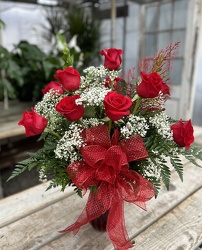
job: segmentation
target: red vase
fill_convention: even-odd
[[[107,211],[99,217],[91,221],[90,223],[94,229],[98,230],[99,231],[106,231],[106,227],[107,223],[108,215],[109,212]]]

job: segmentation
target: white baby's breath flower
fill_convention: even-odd
[[[69,127],[69,130],[65,132],[64,136],[58,141],[55,151],[54,150],[56,157],[57,158],[72,162],[80,159],[80,155],[78,152],[77,148],[79,148],[83,146],[84,144],[84,142],[81,136],[81,133],[83,129],[82,126],[76,123],[72,123]]]
[[[58,92],[59,91],[55,90],[52,89],[44,95],[42,101],[39,102],[35,105],[34,110],[39,114],[43,116],[47,119],[48,119],[48,123],[47,128],[49,128],[51,130],[55,130],[55,128],[60,127],[60,125],[62,121],[64,118],[62,115],[57,112],[55,108],[57,103],[59,102],[62,97]]]
[[[111,70],[111,71],[103,66],[104,65],[101,65],[98,67],[91,66],[87,68],[83,71],[85,74],[86,75],[81,77],[81,82],[80,89],[84,89],[87,87],[94,87],[98,86],[103,85],[103,82],[106,77],[109,77],[112,81],[118,76],[119,70]]]
[[[170,128],[170,124],[169,119],[165,112],[161,112],[149,118],[149,121],[151,125],[157,129],[158,134],[162,135],[162,137],[168,140],[173,140],[172,132]]]
[[[149,158],[146,160],[148,164],[145,164],[144,168],[142,168],[143,174],[143,176],[147,178],[149,177],[153,177],[157,179],[158,180],[160,180],[161,175],[160,174],[161,172],[158,165],[153,163],[153,161]]]
[[[93,106],[103,108],[103,101],[107,93],[111,91],[111,90],[106,88],[103,86],[99,86],[95,87],[90,87],[84,90],[81,94],[78,102],[80,103],[81,102],[83,103],[84,107],[87,106]]]
[[[131,114],[131,115],[128,116],[128,120],[125,124],[125,125],[120,128],[121,136],[125,138],[129,138],[131,135],[138,134],[142,137],[146,137],[145,136],[149,127],[145,118],[144,117],[136,116],[135,116]]]
[[[45,167],[41,167],[39,171],[39,181],[42,182],[46,182],[47,180],[47,175],[45,173]]]
[[[83,119],[82,122],[82,127],[85,129],[87,129],[91,127],[102,125],[104,124],[104,122],[99,120],[100,119],[94,118],[90,118],[88,119]]]

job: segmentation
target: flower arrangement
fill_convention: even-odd
[[[144,59],[140,64],[140,77],[135,77],[133,68],[124,75],[120,76],[122,57],[122,50],[113,48],[101,50],[101,54],[104,58],[104,64],[97,67],[91,66],[85,69],[81,74],[72,67],[72,58],[66,53],[64,69],[57,70],[55,77],[56,81],[49,83],[42,91],[44,95],[42,100],[35,105],[30,112],[25,111],[19,125],[25,126],[26,136],[41,135],[40,139],[44,140],[43,148],[34,153],[30,153],[30,158],[18,163],[10,179],[26,170],[36,167],[40,174],[40,180],[51,179],[50,187],[61,186],[62,192],[68,184],[74,186],[77,193],[82,197],[89,190],[89,197],[86,205],[76,222],[60,232],[72,231],[77,234],[80,227],[108,212],[108,216],[106,229],[109,237],[116,249],[125,250],[133,246],[128,237],[124,222],[124,201],[132,203],[146,210],[145,202],[157,195],[163,181],[168,190],[171,172],[168,160],[183,180],[183,166],[180,156],[184,156],[195,165],[199,166],[197,159],[202,160],[202,153],[201,148],[194,144],[194,133],[191,121],[175,121],[166,115],[165,102],[170,96],[170,90],[168,84],[168,73],[171,67],[171,60],[176,54],[179,43],[174,43],[161,50],[151,59]]]

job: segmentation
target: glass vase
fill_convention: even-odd
[[[107,223],[108,215],[109,212],[107,211],[99,217],[91,221],[90,222],[90,223],[94,229],[98,230],[99,231],[106,231],[106,227]]]

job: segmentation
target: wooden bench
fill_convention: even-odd
[[[70,250],[112,250],[114,249],[106,233],[96,231],[88,224],[82,227],[76,236],[71,233],[60,234],[58,231],[65,228],[76,220],[81,212],[87,200],[87,195],[81,198],[76,195],[71,187],[67,188],[63,194],[58,188],[45,191],[49,183],[44,183],[0,201],[0,249],[5,250],[13,250],[17,249],[24,250],[38,249],[47,250],[53,249]],[[163,186],[157,199],[153,199],[147,203],[147,212],[134,205],[129,203],[125,203],[125,216],[126,226],[130,239],[134,241],[136,250],[198,250],[202,249],[202,169],[194,166],[185,160],[184,163],[184,181],[181,182],[176,172],[172,173],[171,183],[169,193]],[[195,131],[196,141],[202,143],[202,129],[198,127]]]
[[[3,102],[0,102],[0,141],[8,139],[17,136],[24,135],[25,133],[24,127],[22,126],[18,126],[18,123],[22,117],[23,112],[26,110],[32,111],[31,110],[31,106],[33,106],[33,103],[22,102],[14,101],[10,101],[9,104],[9,108],[6,110],[4,110],[3,106]]]

